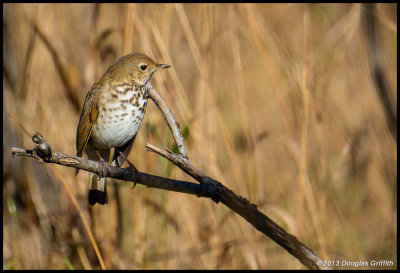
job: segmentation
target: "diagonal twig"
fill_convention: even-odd
[[[299,241],[296,237],[288,233],[271,219],[259,211],[256,205],[252,204],[246,199],[236,194],[221,183],[207,176],[193,165],[189,160],[185,153],[180,152],[185,151],[184,142],[176,122],[171,112],[156,91],[150,84],[148,95],[157,105],[163,114],[174,137],[176,143],[178,147],[179,154],[173,153],[166,148],[162,150],[150,144],[145,145],[147,150],[158,154],[164,157],[170,161],[199,182],[204,185],[210,185],[214,186],[216,191],[211,198],[217,203],[220,201],[235,212],[240,215],[257,229],[266,235],[284,248],[306,266],[311,269],[329,269],[323,265],[323,261],[310,249]],[[179,144],[181,144],[181,149],[179,149]]]

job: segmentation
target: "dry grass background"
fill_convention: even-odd
[[[297,260],[224,206],[202,198],[138,186],[132,191],[129,184],[119,184],[117,192],[110,186],[109,205],[90,208],[87,203],[88,175],[85,171],[75,177],[73,169],[37,163],[34,159],[12,158],[9,149],[13,147],[34,147],[30,137],[37,130],[48,140],[54,150],[75,155],[75,138],[79,115],[71,100],[75,96],[81,106],[89,88],[116,59],[130,52],[143,52],[159,62],[171,64],[174,68],[156,73],[151,81],[188,134],[186,140],[189,158],[200,169],[257,205],[259,209],[315,251],[325,260],[356,261],[392,260],[397,269],[397,147],[387,128],[382,108],[372,83],[367,62],[360,14],[362,6],[357,4],[72,4],[3,4],[3,269],[30,269],[99,268],[99,264],[80,217],[60,179],[70,187],[92,229],[107,269],[273,269],[304,268]],[[141,171],[177,179],[193,181],[178,168],[156,155],[145,152],[145,143],[172,148],[174,142],[159,110],[150,102],[130,158]],[[397,4],[378,4],[377,19],[381,33],[385,73],[397,99]],[[31,25],[35,24],[54,49],[54,56]],[[66,81],[62,81],[57,68],[63,68]],[[54,64],[55,55],[59,60],[59,67]]]

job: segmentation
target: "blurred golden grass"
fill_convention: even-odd
[[[119,185],[118,197],[110,190],[109,205],[89,209],[87,202],[88,173],[75,177],[72,169],[40,164],[31,159],[11,158],[10,147],[32,147],[31,136],[37,130],[48,140],[54,150],[75,155],[75,136],[79,115],[71,102],[71,96],[76,96],[81,104],[88,89],[115,60],[129,52],[142,52],[161,62],[171,64],[172,68],[153,77],[153,84],[169,106],[182,127],[190,130],[186,141],[188,156],[200,169],[257,205],[259,209],[327,260],[365,261],[392,260],[397,269],[397,147],[386,126],[383,112],[371,80],[366,58],[359,4],[18,4],[3,4],[3,268],[34,269],[101,268],[78,213],[55,171],[61,174],[77,199],[84,216],[91,226],[107,269],[271,269],[304,268],[297,260],[228,209],[209,200],[137,186],[132,192],[126,184]],[[150,104],[130,158],[141,171],[182,180],[193,180],[159,156],[145,152],[144,146],[147,142],[172,149],[174,143],[162,116],[154,104]],[[377,17],[381,33],[385,73],[397,100],[397,4],[378,4]],[[35,24],[48,40],[61,61],[58,67],[43,40],[30,25]],[[70,94],[58,74],[64,70],[70,85]],[[11,117],[15,117],[30,134],[25,133]]]

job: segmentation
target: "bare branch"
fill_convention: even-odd
[[[160,96],[154,88],[152,87],[150,83],[147,83],[150,87],[148,91],[149,96],[155,103],[163,114],[168,125],[172,133],[177,146],[179,152],[183,157],[187,158],[187,156],[183,138],[179,129],[179,126],[172,113]]]
[[[125,181],[133,182],[144,185],[148,187],[161,189],[195,195],[199,197],[213,197],[215,189],[206,185],[201,185],[194,183],[170,179],[134,171],[128,168],[119,168],[107,164],[104,176]],[[77,168],[101,175],[99,161],[94,161],[83,158],[65,154],[58,152],[51,152],[50,146],[44,138],[39,133],[35,133],[33,137],[37,145],[34,149],[30,150],[18,148],[11,148],[11,152],[15,158],[15,156],[26,156],[35,158],[41,162],[50,163]]]
[[[128,168],[120,168],[107,165],[104,176],[116,179],[138,183],[149,187],[190,194],[200,197],[209,197],[217,203],[220,201],[224,204],[243,217],[257,229],[272,239],[297,258],[310,269],[319,269],[323,268],[320,264],[321,260],[313,251],[301,243],[292,235],[287,233],[269,218],[257,210],[257,207],[244,198],[237,195],[217,181],[210,179],[215,183],[203,184],[198,184],[189,182],[170,179],[139,172],[135,172]],[[39,133],[34,133],[33,139],[37,146],[31,150],[16,148],[11,148],[11,152],[14,156],[26,156],[36,158],[42,162],[62,165],[64,166],[77,168],[95,173],[100,174],[99,162],[51,151],[51,147],[47,142]],[[166,153],[154,147],[156,151],[160,151],[164,154]],[[168,158],[175,158],[168,155]],[[180,155],[175,155],[178,159]]]
[[[147,150],[158,154],[166,158],[195,179],[200,182],[200,184],[170,179],[134,171],[128,168],[120,168],[107,165],[104,176],[121,180],[135,182],[149,187],[190,194],[200,197],[205,197],[210,198],[217,203],[221,202],[246,220],[258,230],[276,242],[299,260],[303,264],[311,269],[330,269],[325,267],[322,261],[310,248],[298,241],[296,237],[288,233],[271,219],[259,211],[256,205],[250,203],[247,199],[237,195],[218,181],[207,176],[191,163],[186,155],[183,139],[176,121],[171,112],[158,94],[155,89],[151,87],[149,93],[149,97],[157,104],[164,116],[171,130],[178,147],[179,154],[173,153],[166,148],[163,150],[150,144],[145,145]],[[32,150],[28,150],[17,148],[11,148],[12,156],[24,156],[33,157],[46,163],[52,163],[80,169],[95,173],[100,174],[99,162],[51,151],[51,147],[39,133],[35,133],[33,137],[36,147]]]
[[[186,156],[183,139],[173,115],[155,89],[151,86],[149,93],[149,97],[154,101],[164,115],[169,127],[178,146],[179,154],[173,153],[166,148],[162,150],[150,144],[145,145],[147,150],[156,153],[170,161],[202,184],[211,185],[216,186],[216,191],[211,198],[217,203],[220,201],[235,212],[240,215],[257,229],[269,237],[284,248],[310,269],[328,269],[323,264],[320,258],[310,249],[297,240],[295,236],[289,234],[273,221],[258,210],[256,205],[252,204],[247,200],[237,195],[221,183],[207,176],[193,165]],[[183,152],[179,149],[178,142],[182,146]]]
[[[208,184],[217,185],[219,182],[211,178],[207,177],[204,173],[199,170],[186,158],[179,154],[172,153],[172,152],[165,148],[165,150],[162,150],[150,144],[148,144],[144,147],[149,151],[156,153],[172,162],[173,163],[186,173],[191,176],[202,184]]]

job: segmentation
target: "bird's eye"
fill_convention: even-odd
[[[147,69],[147,65],[143,64],[141,64],[140,67],[141,70],[144,71]]]

